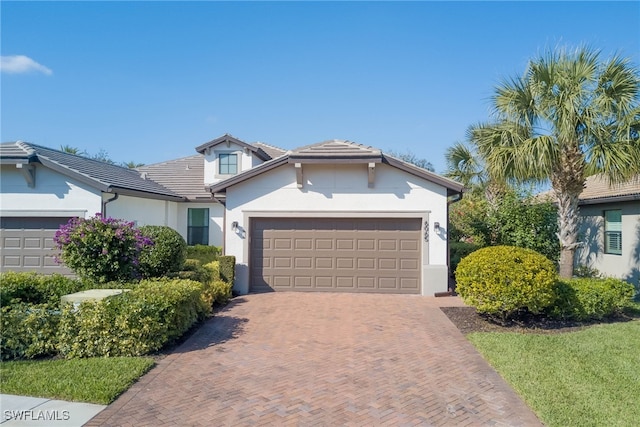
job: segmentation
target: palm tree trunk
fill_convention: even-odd
[[[556,193],[558,204],[559,232],[560,250],[560,255],[559,274],[561,278],[571,278],[573,275],[575,252],[578,245],[578,230],[579,208],[578,209],[579,194],[574,194],[564,193],[560,194]]]

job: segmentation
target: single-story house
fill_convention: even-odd
[[[625,183],[616,185],[609,185],[609,181],[601,175],[588,177],[579,202],[581,220],[580,225],[580,241],[584,243],[576,251],[576,264],[596,269],[604,275],[622,278],[630,282],[640,289],[640,177]]]
[[[197,155],[141,167],[133,170],[25,142],[0,143],[1,192],[0,198],[2,270],[63,271],[53,260],[52,239],[56,229],[71,217],[90,217],[97,213],[134,222],[139,225],[167,225],[178,231],[189,243],[222,246],[225,254],[236,256],[235,292],[242,293],[280,290],[300,291],[407,293],[429,295],[448,291],[448,248],[447,239],[448,205],[461,197],[463,188],[461,184],[402,161],[375,148],[340,140],[327,141],[287,151],[262,143],[250,144],[227,134],[196,147]]]

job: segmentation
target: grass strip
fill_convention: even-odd
[[[638,399],[640,392],[640,320],[619,323],[597,325],[576,332],[546,335],[507,333],[471,333],[468,338],[492,365],[514,388],[547,426],[553,427],[590,426],[637,426],[640,419],[640,406]]]
[[[106,405],[113,401],[154,365],[154,359],[142,357],[114,357],[109,358],[65,359],[30,361],[12,361],[0,363],[0,393],[29,396],[71,401],[87,402]]]

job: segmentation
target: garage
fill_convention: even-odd
[[[21,272],[30,271],[46,274],[56,273],[68,275],[73,274],[70,270],[56,263],[54,257],[57,253],[54,248],[53,238],[59,226],[68,222],[69,217],[1,217],[0,222],[0,249],[2,254],[0,264],[2,271],[17,271]]]
[[[290,291],[349,292],[421,294],[421,218],[252,218],[250,225],[250,292]]]

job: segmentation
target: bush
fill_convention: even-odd
[[[232,283],[229,283],[221,279],[220,274],[220,261],[214,261],[204,266],[211,272],[212,279],[205,283],[205,288],[204,290],[205,298],[210,305],[217,304],[226,304],[232,296]]]
[[[212,272],[208,269],[202,266],[199,260],[193,259],[186,259],[181,271],[170,273],[166,275],[171,278],[176,278],[196,281],[205,284],[213,279]]]
[[[54,239],[57,248],[61,250],[61,261],[81,278],[89,282],[102,283],[114,281],[125,282],[138,277],[138,258],[143,248],[151,243],[148,238],[144,237],[139,230],[134,228],[134,223],[111,218],[105,218],[97,214],[91,219],[73,218],[56,232]]]
[[[186,259],[194,259],[199,260],[202,266],[218,259],[218,257],[222,252],[220,247],[204,245],[196,245],[192,246],[188,246],[186,252]]]
[[[235,277],[235,256],[219,256],[220,266],[220,278],[224,281],[233,285]]]
[[[0,355],[2,360],[30,358],[48,356],[56,354],[58,324],[60,320],[60,313],[57,306],[49,304],[35,304],[20,303],[2,307],[2,315],[0,322],[2,329],[0,336]]]
[[[588,320],[596,320],[622,313],[625,308],[630,307],[634,293],[634,286],[619,279],[609,278],[604,279],[598,278],[576,278],[567,280],[559,280],[554,287],[554,303],[547,311],[551,317],[566,319],[573,319],[581,321]]]
[[[79,280],[63,276],[59,274],[43,275],[31,272],[9,272],[0,273],[0,306],[4,307],[16,303],[45,304],[47,303],[57,305],[60,301],[61,296],[83,290],[83,285]]]
[[[185,261],[187,244],[184,239],[178,232],[171,228],[166,226],[155,226],[149,225],[138,228],[142,234],[154,243],[143,248],[139,258],[139,266],[142,276],[146,278],[163,276],[170,272],[180,271]]]
[[[526,310],[535,314],[539,313],[551,304],[554,298],[554,284],[556,280],[556,273],[554,265],[549,259],[533,250],[508,246],[494,246],[480,249],[461,260],[456,271],[457,291],[465,303],[475,307],[481,313],[501,316],[503,318],[510,317],[518,312]]]
[[[203,298],[203,284],[189,280],[155,279],[141,281],[133,290],[98,301],[83,302],[76,311],[70,304],[63,308],[60,324],[59,351],[65,358],[116,356],[140,356],[157,350],[180,337],[199,320],[203,319],[210,311]]]

